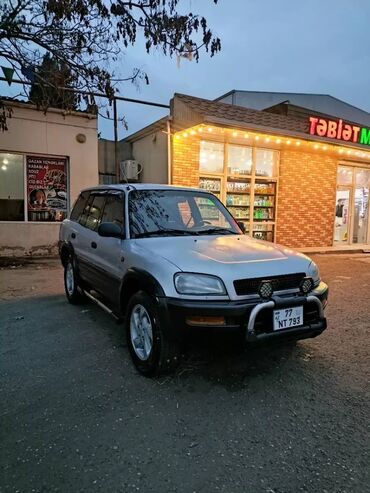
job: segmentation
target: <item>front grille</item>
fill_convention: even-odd
[[[235,280],[234,283],[234,287],[237,295],[242,296],[258,294],[258,289],[261,282],[266,280],[271,281],[274,291],[277,291],[293,289],[298,289],[303,279],[306,275],[305,273],[298,273],[294,274],[291,274],[279,276],[269,276],[258,278]]]

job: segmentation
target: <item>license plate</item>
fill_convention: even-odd
[[[303,325],[303,306],[299,306],[291,308],[286,308],[279,310],[274,310],[273,314],[274,320],[274,331],[277,331],[291,328],[296,327]]]

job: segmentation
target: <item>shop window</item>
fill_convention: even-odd
[[[256,152],[256,176],[267,177],[272,177],[277,176],[277,164],[278,160],[276,151],[271,150],[257,149]]]
[[[24,221],[24,173],[23,156],[14,154],[0,153],[0,221]]]
[[[223,173],[224,161],[224,144],[215,142],[201,141],[200,144],[200,171],[207,173]]]
[[[206,197],[195,197],[195,201],[197,206],[198,206],[201,219],[204,225],[208,225],[220,227],[229,229],[233,227],[231,225],[214,201]]]
[[[227,167],[228,171],[228,174],[235,174],[252,175],[252,148],[235,145],[228,145],[228,163]]]
[[[364,169],[358,169],[360,170],[356,170],[356,187],[361,187],[366,188],[370,186],[370,170]]]
[[[337,184],[340,185],[352,185],[353,181],[353,168],[344,166],[340,166],[338,167],[337,178]]]

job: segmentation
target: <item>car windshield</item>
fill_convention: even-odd
[[[141,238],[171,236],[229,235],[236,234],[242,234],[236,222],[227,210],[217,198],[211,194],[206,192],[175,190],[134,190],[129,193],[129,212],[130,234],[132,238]]]

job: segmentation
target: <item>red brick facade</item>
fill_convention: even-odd
[[[278,193],[277,226],[276,242],[293,247],[308,247],[329,246],[333,244],[334,214],[336,191],[337,169],[338,159],[334,156],[328,155],[323,152],[315,153],[300,152],[295,150],[282,150],[280,156],[279,188]]]
[[[193,187],[199,187],[199,139],[192,138],[188,139],[175,139],[173,140],[172,153],[172,184],[177,185]]]
[[[277,208],[277,225],[276,242],[292,247],[318,247],[331,246],[333,242],[334,212],[336,192],[337,169],[338,159],[335,155],[323,152],[306,152],[291,148],[280,150],[279,180]],[[174,138],[172,149],[172,184],[195,187],[199,187],[199,138],[189,136],[189,138]]]

